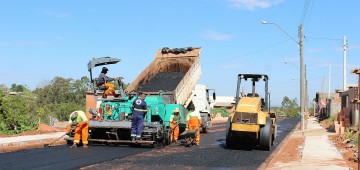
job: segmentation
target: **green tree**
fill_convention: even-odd
[[[14,83],[11,85],[10,91],[19,92],[31,91],[24,85],[18,85]]]
[[[61,77],[56,77],[47,85],[42,88],[38,88],[33,91],[38,96],[37,105],[44,109],[44,114],[43,118],[49,116],[58,118],[61,121],[68,119],[68,115],[75,110],[85,110],[86,95],[86,91],[90,90],[91,84],[90,79],[84,76],[79,80],[70,79],[66,79]],[[48,121],[48,119],[44,119],[42,120]]]
[[[299,106],[297,102],[296,97],[295,99],[291,99],[286,96],[284,96],[282,103],[282,107],[281,107],[283,110],[286,116],[286,117],[295,118],[298,116],[298,112],[300,111]]]
[[[35,123],[34,118],[29,112],[29,101],[28,103],[29,98],[26,96],[20,95],[16,95],[14,96],[8,96],[2,97],[1,105],[0,118],[1,116],[0,132],[3,133],[9,134],[14,133],[18,133],[25,130],[33,129],[36,127],[37,123]]]

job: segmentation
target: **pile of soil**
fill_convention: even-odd
[[[333,142],[336,147],[341,153],[346,162],[347,166],[353,169],[358,169],[358,163],[353,160],[356,160],[357,158],[354,153],[357,151],[358,151],[358,145],[354,147],[348,147],[349,145],[349,143],[342,143],[347,139],[343,136],[345,135],[333,135],[328,137]]]
[[[148,82],[145,84],[142,90],[142,91],[147,92],[157,92],[161,90],[164,91],[174,91],[177,86],[183,78],[185,74],[186,73],[178,72],[159,72]]]

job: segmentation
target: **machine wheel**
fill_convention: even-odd
[[[206,127],[202,127],[202,133],[208,133],[208,128]]]
[[[66,140],[68,146],[69,144],[69,146],[72,145],[73,145],[73,141],[71,140]]]
[[[164,146],[167,146],[171,144],[172,139],[171,136],[172,138],[171,131],[172,130],[168,129],[164,131],[164,141],[163,142]]]
[[[269,151],[272,143],[272,139],[271,126],[271,122],[270,118],[266,118],[266,122],[265,126],[261,127],[260,130],[260,145],[261,149],[268,151]]]
[[[231,130],[231,115],[228,119],[226,127],[226,148],[230,149],[233,148],[234,148],[234,136],[232,131]]]

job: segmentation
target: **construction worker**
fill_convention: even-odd
[[[75,134],[74,139],[74,143],[71,147],[70,145],[71,148],[76,148],[80,142],[80,137],[81,137],[83,145],[83,148],[87,148],[88,146],[88,119],[85,113],[85,112],[78,110],[80,111],[75,111],[70,114],[69,125],[72,126],[70,125],[76,124]]]
[[[201,126],[201,116],[199,111],[195,109],[194,111],[188,113],[186,119],[186,130],[198,130],[195,137],[195,145],[197,145],[197,147],[200,143],[200,131],[199,127]]]
[[[103,97],[104,98],[105,98],[111,93],[114,97],[118,97],[118,94],[116,94],[114,88],[115,90],[115,88],[114,84],[108,83],[109,82],[116,80],[116,78],[111,78],[106,75],[108,71],[108,68],[107,67],[103,67],[101,72],[98,78],[98,85],[101,86],[106,86],[107,88],[108,89],[104,92]]]
[[[179,124],[181,121],[181,116],[179,112],[180,112],[179,108],[175,108],[173,111],[173,113],[170,117],[170,126],[172,130],[171,137],[171,139],[173,139],[172,143],[173,142],[178,143],[179,129]]]
[[[143,125],[144,118],[147,111],[147,105],[145,101],[144,101],[146,96],[145,93],[139,92],[140,97],[136,98],[133,103],[133,111],[131,129],[131,135],[132,141],[137,143],[141,138]]]
[[[107,120],[113,120],[113,112],[112,114],[113,111],[109,104],[106,104],[104,112],[105,112],[104,115],[104,119]]]

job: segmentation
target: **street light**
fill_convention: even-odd
[[[284,61],[284,64],[288,64],[289,63],[293,65],[296,69],[300,70],[298,66],[297,66],[293,63],[288,61]]]
[[[300,51],[300,99],[301,117],[301,126],[302,132],[304,135],[304,121],[305,105],[306,101],[304,91],[305,93],[305,74],[304,69],[303,50],[303,31],[302,24],[299,25],[298,32],[299,30],[298,35],[299,41],[296,40],[278,25],[278,24],[270,22],[264,21],[262,21],[261,24],[270,24],[274,25],[278,28],[289,37],[297,44],[298,44]]]

